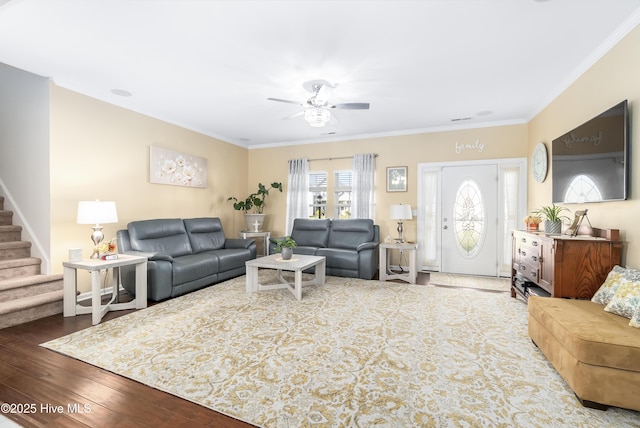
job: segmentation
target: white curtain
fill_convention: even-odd
[[[308,218],[309,214],[309,163],[308,159],[295,159],[289,161],[288,185],[287,196],[286,223],[286,235],[290,235],[295,218]]]
[[[353,158],[353,176],[352,193],[351,218],[357,218],[374,219],[375,211],[374,197],[375,191],[375,154],[356,154]]]

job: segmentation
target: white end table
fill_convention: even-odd
[[[417,278],[417,253],[418,243],[381,243],[379,246],[380,256],[379,281],[385,281],[395,279],[402,280],[415,285]],[[399,273],[390,271],[389,266],[389,250],[400,250],[408,252],[409,266],[408,272],[404,273]]]
[[[243,239],[258,237],[256,238],[262,238],[263,242],[262,249],[262,256],[267,256],[269,252],[270,231],[257,231],[259,232],[251,231],[244,231],[244,230],[240,232],[240,237]]]
[[[246,292],[255,292],[261,290],[269,290],[287,288],[293,293],[297,300],[301,301],[302,293],[302,286],[307,285],[323,285],[325,282],[326,260],[325,256],[315,256],[295,254],[290,260],[283,260],[281,254],[274,254],[269,256],[258,258],[245,262],[247,274],[246,275]],[[273,269],[277,271],[278,284],[260,284],[258,276],[259,268]],[[302,281],[302,275],[303,271],[315,265],[315,272],[314,279],[307,281]],[[282,271],[289,271],[294,272],[294,283],[288,282],[282,275]]]
[[[90,313],[92,314],[92,325],[99,324],[104,315],[109,311],[131,309],[141,309],[147,307],[147,258],[145,257],[119,254],[117,259],[109,260],[93,259],[74,262],[63,262],[64,270],[63,280],[64,286],[63,316],[67,317]],[[118,299],[120,280],[120,266],[135,265],[136,272],[135,276],[136,286],[136,292],[135,299],[129,302],[119,303]],[[77,304],[77,269],[90,271],[91,275],[91,283],[92,303],[90,307]],[[112,288],[112,298],[106,305],[102,305],[101,298],[100,271],[113,269]]]

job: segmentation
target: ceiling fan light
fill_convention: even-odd
[[[304,115],[305,119],[311,127],[321,127],[325,126],[330,119],[331,114],[329,110],[325,108],[319,107],[315,107],[313,108],[309,108],[304,111]]]

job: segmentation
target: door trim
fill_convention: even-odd
[[[441,195],[442,191],[441,172],[444,167],[461,166],[496,165],[498,169],[498,189],[502,189],[504,183],[502,171],[509,169],[518,169],[518,180],[517,219],[523,218],[527,211],[527,169],[528,165],[527,158],[505,158],[503,159],[495,159],[464,161],[455,161],[424,163],[418,164],[417,185],[418,192],[417,199],[417,240],[419,244],[417,256],[418,260],[418,267],[419,271],[430,270],[440,271],[442,264],[440,251],[437,251],[437,261],[436,266],[424,266],[424,242],[426,214],[425,186],[423,179],[424,173],[437,173],[437,193],[436,197],[437,205],[435,223],[441,225],[442,218]],[[499,215],[496,239],[500,242],[505,242],[504,222],[503,217]],[[503,260],[506,255],[511,254],[511,249],[498,244],[498,261]],[[504,196],[501,191],[498,195],[498,210],[504,206]],[[441,248],[441,237],[439,232],[436,236],[436,249]],[[504,267],[497,269],[501,275],[507,275],[511,272]]]

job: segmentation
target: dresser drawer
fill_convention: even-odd
[[[533,282],[538,283],[539,279],[539,264],[532,265],[525,263],[521,262],[519,263],[514,263],[514,269],[523,277],[527,280]]]
[[[520,247],[530,247],[536,249],[536,248],[540,248],[541,243],[541,239],[538,237],[534,235],[519,235],[518,237],[518,241],[515,243]]]
[[[518,250],[518,256],[520,263],[525,263],[537,269],[539,266],[540,256],[540,252],[539,247],[528,246],[522,245]]]

